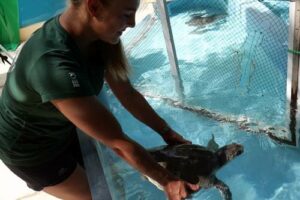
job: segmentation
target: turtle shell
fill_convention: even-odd
[[[219,167],[219,163],[218,156],[212,151],[203,146],[191,144],[181,144],[183,145],[166,146],[162,146],[155,149],[149,150],[149,152],[156,161],[160,163],[164,163],[164,164],[169,171],[180,178],[191,183],[198,183],[200,176],[209,176],[213,174]]]

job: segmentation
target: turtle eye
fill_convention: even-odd
[[[238,150],[237,153],[237,155],[239,155],[243,153],[243,151],[242,150]]]

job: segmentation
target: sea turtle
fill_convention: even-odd
[[[194,14],[190,15],[190,19],[184,23],[187,24],[189,26],[195,27],[195,31],[194,29],[191,33],[199,34],[204,33],[208,31],[217,30],[221,27],[220,26],[226,22],[226,14],[217,14],[209,15],[203,14],[199,13],[201,14]]]
[[[187,25],[192,26],[204,26],[210,24],[215,21],[218,17],[218,15],[205,16],[205,15],[194,14],[193,16],[192,14],[190,20],[186,22]]]
[[[218,145],[214,141],[213,137],[209,142],[208,147],[193,144],[167,145],[162,146],[148,150],[151,156],[162,166],[178,177],[188,182],[195,184],[199,184],[201,188],[205,188],[216,187],[220,191],[222,195],[225,200],[231,200],[232,196],[229,187],[215,176],[215,172],[219,169],[237,156],[243,153],[243,146],[239,144],[234,143],[218,148]],[[156,185],[159,189],[163,188],[153,180],[148,177],[146,177],[149,181]]]

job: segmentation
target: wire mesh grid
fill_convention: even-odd
[[[152,97],[168,98],[170,102],[177,102],[174,104],[193,110],[199,108],[222,117],[229,118],[237,124],[242,123],[242,127],[253,132],[265,132],[280,138],[289,139],[286,109],[286,90],[289,26],[289,1],[259,0],[214,0],[210,1],[198,0],[180,0],[166,1],[177,54],[180,72],[184,88],[185,100],[180,100],[176,94],[173,77],[171,76],[169,63],[163,35],[160,14],[155,1],[143,0],[139,9],[138,17],[143,16],[135,29],[128,31],[123,38],[125,47],[134,71],[133,82],[140,91]],[[238,121],[242,118],[243,122]]]

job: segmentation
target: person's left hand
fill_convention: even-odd
[[[183,136],[182,136],[176,132],[172,129],[170,127],[170,130],[163,134],[162,137],[166,143],[170,145],[183,144],[191,144],[193,143],[183,138]]]

